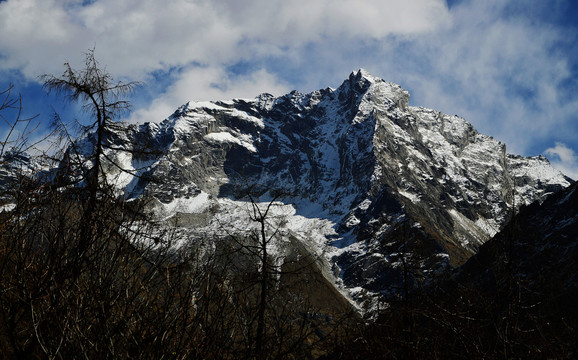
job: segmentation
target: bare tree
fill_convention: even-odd
[[[18,153],[28,150],[33,144],[29,144],[29,137],[36,129],[38,125],[33,124],[33,121],[38,115],[31,117],[22,117],[22,101],[20,93],[16,96],[13,95],[14,85],[10,84],[7,89],[0,92],[0,98],[2,98],[0,105],[0,118],[8,130],[4,138],[0,143],[0,156],[2,156],[9,150]]]
[[[115,163],[108,158],[104,150],[112,148],[105,136],[115,127],[115,123],[121,115],[130,109],[130,104],[124,97],[132,92],[138,83],[134,82],[126,83],[114,81],[111,74],[99,65],[92,48],[86,54],[84,68],[79,70],[74,69],[68,62],[64,64],[65,70],[62,76],[44,75],[41,78],[46,89],[65,96],[67,100],[81,102],[82,108],[89,116],[89,125],[76,124],[80,127],[80,136],[94,136],[92,142],[92,150],[88,153],[80,151],[77,147],[76,142],[67,125],[58,114],[54,115],[54,126],[62,138],[66,138],[67,149],[66,160],[71,164],[67,166],[68,170],[80,172],[80,176],[76,177],[75,182],[83,182],[81,192],[86,195],[86,200],[83,205],[81,224],[85,224],[80,229],[81,234],[77,250],[77,261],[84,261],[84,254],[89,245],[91,234],[105,231],[101,227],[102,222],[97,219],[102,213],[98,208],[98,200],[107,197],[113,197],[114,193],[111,189],[112,184],[107,184],[107,178],[104,171],[105,161]],[[79,265],[74,262],[71,271],[76,274],[74,267]],[[68,174],[61,174],[63,179]]]
[[[246,221],[240,228],[232,229],[226,224],[221,225],[227,236],[219,240],[221,251],[218,256],[230,264],[231,298],[234,332],[238,336],[236,357],[249,359],[290,358],[308,357],[313,352],[323,353],[349,320],[356,318],[350,305],[329,283],[322,273],[320,259],[303,245],[300,239],[285,228],[288,219],[283,210],[287,206],[282,203],[290,197],[282,191],[271,190],[259,185],[240,186],[236,197],[243,202]]]
[[[271,209],[275,202],[281,195],[280,193],[274,195],[272,199],[262,208],[255,200],[250,191],[247,196],[248,196],[251,203],[251,208],[250,219],[259,224],[258,234],[253,233],[251,237],[256,241],[261,262],[259,286],[260,287],[259,294],[258,313],[256,335],[255,352],[259,358],[262,356],[265,327],[265,315],[267,307],[268,287],[272,273],[269,262],[268,249],[270,243],[275,237],[279,228],[275,228],[271,234],[267,234],[268,221]]]
[[[106,185],[106,177],[102,176],[103,170],[103,159],[106,155],[104,150],[114,148],[106,142],[105,136],[108,131],[114,128],[115,121],[124,113],[130,110],[130,102],[123,98],[133,92],[138,82],[123,83],[114,81],[111,74],[101,67],[94,55],[94,48],[86,53],[85,66],[82,70],[74,70],[68,62],[64,64],[65,70],[62,76],[44,75],[40,78],[49,92],[54,91],[65,96],[68,100],[81,102],[83,110],[92,118],[88,125],[80,125],[81,134],[96,134],[93,151],[84,162],[89,165],[83,174],[89,196],[89,204],[96,202],[99,191]],[[57,114],[55,120],[55,125],[66,137],[70,138],[69,130]],[[74,151],[79,152],[74,147],[74,142],[70,142]]]
[[[68,154],[77,158],[84,186],[74,190],[73,184],[52,179],[48,182],[9,179],[9,184],[21,198],[12,210],[0,212],[0,358],[126,358],[161,357],[167,351],[181,358],[193,352],[191,348],[200,320],[191,307],[204,268],[196,267],[190,270],[183,266],[172,272],[170,282],[167,270],[175,267],[175,255],[169,245],[172,235],[170,230],[156,226],[143,211],[143,205],[137,202],[127,203],[116,199],[103,173],[108,145],[105,134],[115,126],[114,121],[129,105],[119,97],[131,90],[134,84],[113,83],[110,75],[100,69],[92,51],[87,54],[86,69],[76,71],[67,64],[63,77],[44,76],[48,88],[67,94],[71,100],[82,100],[87,111],[94,116],[92,124],[82,127],[81,133],[95,137],[93,152],[85,159],[75,146],[75,138],[60,121],[60,129],[69,140]],[[22,130],[20,100],[13,100],[9,90],[2,110],[11,109],[16,111],[17,116],[6,139],[2,144],[2,150],[17,147],[21,152],[27,148],[28,138],[11,135]]]

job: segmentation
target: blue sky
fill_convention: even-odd
[[[145,82],[132,98],[134,110],[126,119],[130,121],[161,121],[188,100],[214,100],[238,97],[252,98],[262,92],[281,95],[293,89],[306,92],[329,86],[336,87],[354,70],[364,68],[374,75],[399,84],[411,92],[411,103],[464,117],[480,131],[506,143],[509,152],[530,156],[545,154],[553,164],[573,178],[578,178],[578,15],[578,2],[573,0],[288,0],[281,1],[261,0],[0,0],[0,90],[13,83],[21,95],[26,114],[37,114],[42,125],[47,123],[54,109],[66,118],[78,117],[78,106],[62,104],[57,98],[45,94],[37,80],[40,74],[62,74],[64,61],[69,61],[75,67],[81,67],[84,52],[95,46],[97,59],[119,80]]]

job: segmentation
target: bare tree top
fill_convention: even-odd
[[[95,50],[91,49],[86,53],[85,64],[84,68],[79,70],[75,69],[67,62],[64,64],[65,70],[62,76],[58,77],[51,75],[44,75],[40,77],[44,85],[44,88],[49,92],[54,91],[59,94],[64,95],[70,101],[77,101],[82,102],[83,110],[95,118],[96,122],[103,122],[97,125],[104,125],[109,121],[114,121],[123,113],[129,111],[131,107],[129,102],[122,98],[133,92],[140,83],[136,82],[124,83],[120,81],[116,82],[106,68],[102,68],[95,57]]]

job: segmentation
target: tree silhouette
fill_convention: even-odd
[[[41,76],[44,86],[49,92],[53,91],[64,96],[70,101],[77,101],[82,103],[82,108],[91,118],[89,125],[80,125],[82,135],[91,133],[96,135],[92,153],[83,162],[88,165],[87,169],[83,169],[83,177],[86,182],[86,189],[89,195],[89,209],[95,204],[99,191],[106,185],[106,177],[102,176],[103,170],[103,160],[106,156],[105,149],[115,149],[104,140],[107,131],[114,129],[114,125],[121,115],[131,109],[130,102],[123,98],[133,92],[138,82],[123,83],[114,81],[113,76],[100,66],[94,55],[95,49],[86,52],[85,67],[80,70],[74,70],[68,62],[64,64],[65,70],[62,76],[45,75]],[[55,114],[55,127],[65,136],[70,138],[69,130],[59,116]],[[78,151],[72,142],[75,153]]]

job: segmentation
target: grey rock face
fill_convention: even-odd
[[[126,131],[115,135],[121,143],[145,146],[144,155],[109,153],[110,157],[133,170],[134,176],[118,176],[117,186],[130,198],[148,196],[156,199],[159,204],[169,204],[179,199],[209,198],[216,204],[220,199],[233,198],[241,190],[251,186],[291,194],[284,201],[295,208],[295,215],[331,221],[334,232],[321,243],[309,240],[310,234],[293,232],[313,253],[320,254],[336,276],[335,283],[344,288],[354,297],[367,291],[392,295],[399,293],[401,283],[421,278],[447,267],[461,264],[504,225],[513,213],[512,208],[535,201],[570,184],[567,178],[552,168],[544,157],[526,158],[507,154],[505,145],[488,136],[480,134],[462,118],[443,114],[429,109],[409,106],[409,93],[396,84],[386,82],[361,70],[353,72],[338,89],[326,88],[305,95],[295,91],[280,97],[264,94],[253,100],[238,100],[186,104],[161,123],[127,127]],[[318,211],[313,214],[309,209],[312,203]]]

